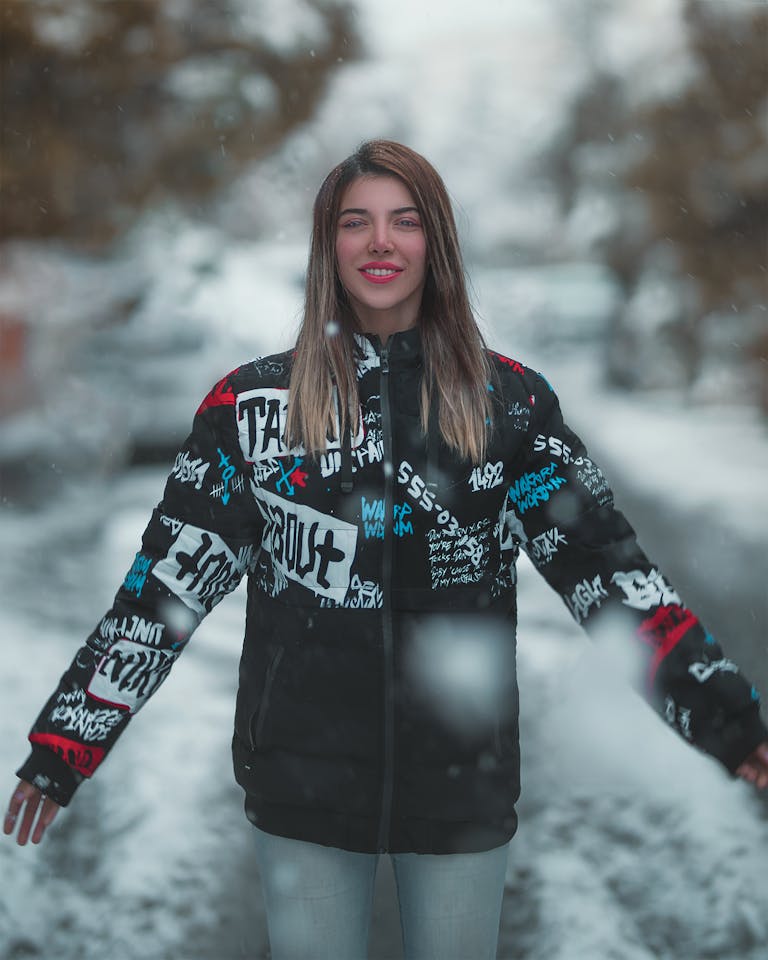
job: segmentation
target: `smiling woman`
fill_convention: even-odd
[[[424,374],[418,396],[422,428],[426,434],[431,410],[445,444],[476,462],[483,460],[491,411],[489,389],[490,366],[485,346],[469,303],[462,256],[452,206],[442,178],[424,157],[394,141],[376,140],[363,143],[356,152],[335,167],[322,184],[315,201],[304,316],[293,364],[287,434],[291,441],[321,452],[340,417],[340,431],[357,415],[357,383],[354,375],[353,335],[367,333],[381,336],[383,346],[390,335],[418,325],[423,351]],[[343,335],[327,337],[329,321]]]
[[[643,550],[581,440],[564,423],[557,397],[545,378],[519,361],[486,349],[468,303],[455,225],[444,184],[428,161],[400,143],[372,140],[332,170],[317,193],[303,320],[296,349],[247,363],[220,380],[205,398],[113,606],[81,647],[30,732],[31,749],[6,816],[5,831],[38,842],[58,810],[95,771],[146,699],[160,686],[202,618],[247,574],[249,591],[232,745],[234,769],[255,834],[273,958],[364,958],[379,854],[391,854],[397,881],[405,957],[495,958],[509,842],[516,831],[520,757],[515,642],[518,555],[521,548],[583,628],[626,649],[643,694],[672,729],[743,779],[768,787],[768,737],[756,692]]]

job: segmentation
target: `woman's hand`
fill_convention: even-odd
[[[764,789],[768,787],[768,741],[765,741],[756,748],[753,752],[736,770],[736,775],[754,784],[760,789]]]
[[[40,842],[46,830],[53,821],[61,806],[51,799],[43,796],[40,790],[28,782],[20,780],[11,797],[8,809],[5,816],[3,830],[6,835],[12,835],[20,821],[17,837],[17,844],[25,845],[32,831],[31,841],[35,844]]]

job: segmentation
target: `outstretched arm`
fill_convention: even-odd
[[[165,679],[197,625],[224,595],[233,590],[251,563],[263,523],[246,494],[247,465],[239,444],[234,390],[227,377],[210,392],[197,411],[192,430],[174,464],[160,505],[156,508],[143,535],[141,547],[109,611],[81,647],[37,719],[30,734],[31,754],[17,772],[22,784],[13,795],[5,825],[5,834],[12,833],[22,810],[18,840],[25,843],[40,808],[31,838],[38,843],[56,810],[41,798],[66,807],[79,784],[94,773],[130,720]]]
[[[730,772],[762,788],[768,785],[768,730],[760,714],[760,695],[702,624],[640,547],[633,529],[614,504],[611,490],[599,467],[590,459],[582,441],[564,423],[556,396],[542,377],[536,381],[534,410],[526,443],[516,463],[508,496],[517,521],[517,535],[536,568],[564,600],[574,619],[595,637],[618,643],[626,651],[634,682],[658,713],[687,741],[718,759]]]

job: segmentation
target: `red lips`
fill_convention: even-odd
[[[404,269],[390,262],[378,261],[371,261],[358,268],[363,277],[371,283],[388,283],[395,279]],[[370,270],[380,270],[393,271],[389,273],[380,275],[372,274],[368,272]]]

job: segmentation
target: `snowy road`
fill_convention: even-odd
[[[522,960],[762,960],[768,934],[764,852],[768,849],[768,808],[743,784],[730,782],[715,765],[682,745],[631,692],[616,684],[557,599],[527,563],[521,566],[520,674],[524,760],[521,826],[510,856],[499,958]],[[0,959],[35,957],[78,960],[107,956],[122,960],[253,960],[269,956],[250,834],[230,768],[229,745],[244,601],[239,590],[207,618],[164,687],[131,726],[95,781],[83,788],[41,848],[0,847]],[[148,470],[127,475],[108,492],[76,491],[46,513],[27,518],[8,512],[0,518],[0,575],[6,588],[0,623],[9,666],[2,678],[3,730],[0,740],[7,785],[22,754],[27,727],[80,640],[102,612],[129,563],[149,509],[159,496],[163,472]],[[389,863],[381,864],[370,956],[378,960],[399,957],[399,931]],[[32,592],[25,577],[31,568],[38,589]]]

